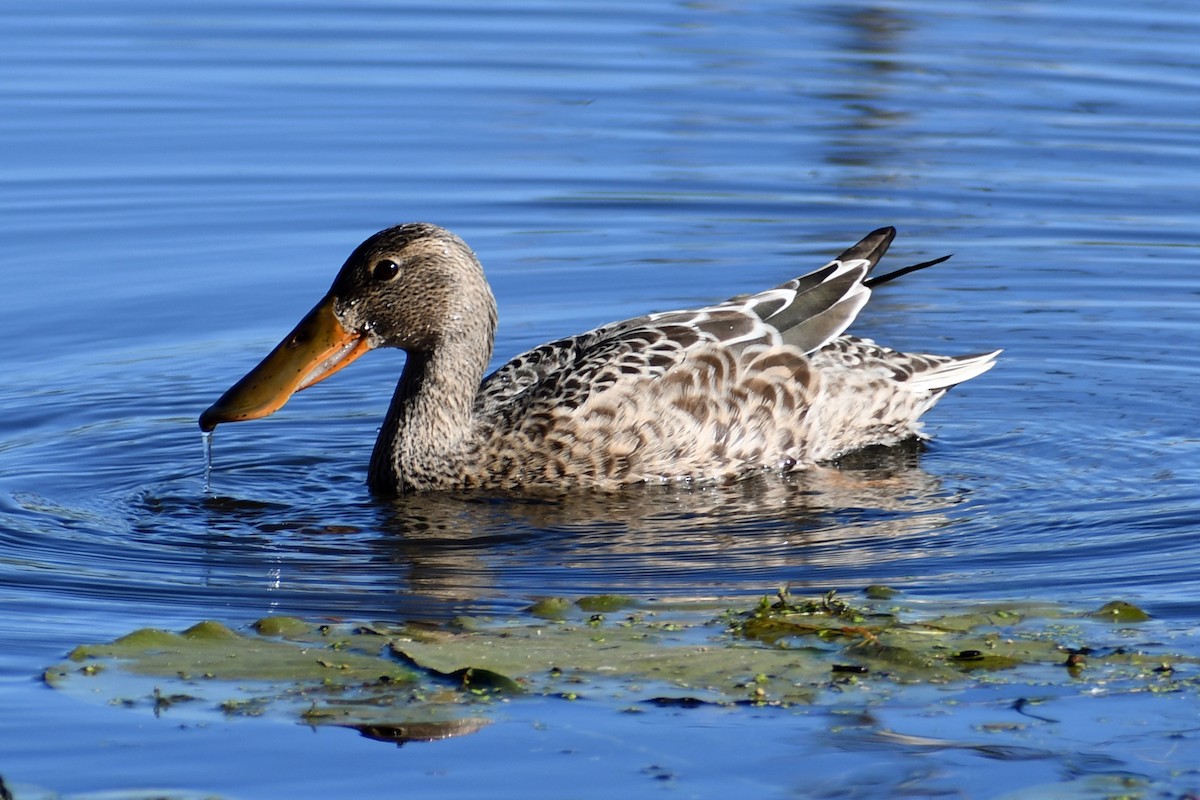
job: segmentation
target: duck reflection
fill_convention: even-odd
[[[429,619],[526,605],[531,598],[609,593],[676,599],[754,596],[788,584],[794,591],[840,589],[902,579],[924,569],[916,563],[936,548],[942,552],[966,492],[921,468],[922,442],[911,440],[900,446],[859,451],[832,466],[781,475],[765,474],[737,482],[633,486],[612,492],[584,491],[549,493],[462,492],[416,495],[388,501],[371,498],[348,485],[341,499],[299,491],[272,495],[271,501],[209,495],[200,506],[210,538],[202,553],[190,549],[223,597],[273,609],[273,613]],[[147,521],[163,536],[161,499]]]
[[[946,512],[963,499],[917,465],[922,444],[914,441],[904,446],[863,451],[837,465],[784,476],[764,475],[734,483],[632,487],[613,493],[592,492],[531,494],[440,494],[409,497],[390,504],[378,521],[383,536],[375,541],[376,556],[406,567],[407,593],[467,601],[500,594],[535,596],[558,593],[619,592],[644,595],[667,594],[675,598],[770,591],[782,580],[802,588],[815,569],[838,566],[867,568],[875,563],[920,557],[927,541],[951,521]]]

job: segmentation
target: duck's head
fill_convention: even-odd
[[[490,355],[491,337],[495,327],[495,303],[474,253],[459,237],[435,224],[412,223],[383,230],[361,243],[346,261],[326,295],[267,357],[200,415],[200,428],[209,432],[221,423],[262,418],[279,409],[296,392],[321,382],[375,347],[398,347],[412,354],[429,354],[442,343],[467,337],[484,338],[485,359]]]

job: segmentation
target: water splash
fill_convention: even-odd
[[[204,456],[203,493],[207,496],[212,494],[211,481],[212,466],[213,462],[212,453],[212,441],[213,433],[210,431],[202,431],[202,440]]]

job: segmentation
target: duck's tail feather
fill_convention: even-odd
[[[897,233],[895,228],[888,226],[876,230],[866,235],[863,239],[840,254],[835,260],[843,263],[855,260],[867,260],[871,269],[875,266],[891,244]]]
[[[861,284],[868,265],[860,261],[839,263],[834,275],[813,288],[796,293],[791,302],[767,318],[768,322],[777,328],[785,342],[808,352],[816,349],[845,330],[869,299],[870,293]]]
[[[780,330],[782,340],[806,353],[812,352],[843,333],[856,317],[869,298],[869,292],[862,289],[860,284],[823,310],[804,319],[798,323]]]
[[[995,364],[995,360],[1003,350],[996,350],[986,353],[956,356],[929,369],[916,372],[910,380],[914,388],[932,392],[943,391],[980,375],[992,368]]]
[[[807,352],[812,352],[842,333],[852,322],[869,298],[870,283],[866,279],[866,274],[875,267],[896,236],[896,229],[890,226],[876,229],[844,251],[825,268],[793,280],[783,286],[796,292],[793,301],[766,317],[780,332],[785,342]]]
[[[908,266],[883,275],[868,278],[862,283],[869,288],[873,288],[908,274],[943,262],[952,257],[952,253],[935,259]]]

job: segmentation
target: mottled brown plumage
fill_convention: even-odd
[[[911,269],[875,278],[867,277],[895,235],[890,227],[874,232],[825,267],[758,294],[739,296],[707,308],[652,314],[604,326],[529,350],[483,378],[492,350],[497,319],[495,302],[476,256],[457,236],[435,225],[416,223],[393,227],[368,238],[350,256],[324,299],[271,355],[200,417],[206,431],[223,422],[265,416],[283,404],[291,393],[322,380],[370,348],[401,347],[409,355],[371,458],[368,481],[373,491],[384,495],[449,488],[567,486],[615,487],[636,482],[729,479],[760,471],[789,471],[824,462],[864,446],[895,443],[919,433],[918,419],[952,386],[990,369],[998,352],[959,357],[901,353],[843,333],[868,300],[871,287]]]

